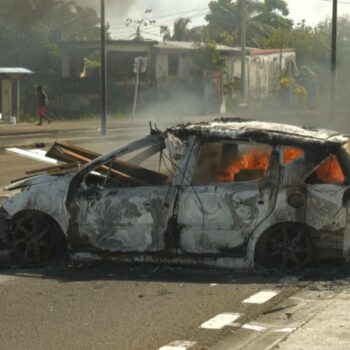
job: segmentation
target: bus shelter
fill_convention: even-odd
[[[25,75],[34,74],[31,70],[25,68],[17,67],[0,67],[0,83],[1,97],[0,101],[1,103],[1,114],[3,119],[10,121],[10,117],[17,116],[17,122],[20,122],[21,104],[21,80]],[[16,106],[15,109],[16,114],[13,113],[14,106]]]

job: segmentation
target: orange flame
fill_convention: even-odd
[[[253,149],[248,153],[234,160],[220,175],[216,176],[216,180],[220,182],[231,182],[235,181],[235,177],[243,170],[258,170],[263,171],[265,175],[269,166],[269,161],[271,154],[271,150],[262,151],[258,149]],[[318,179],[322,182],[327,184],[344,183],[345,177],[336,155],[332,155],[329,159],[319,166],[315,173]],[[287,165],[297,159],[304,154],[304,150],[288,147],[284,147],[284,165]]]
[[[320,167],[316,170],[316,174],[319,179],[325,183],[329,184],[340,183],[344,183],[345,179],[345,177],[341,167],[337,158],[334,154],[329,159],[319,166]]]
[[[223,174],[216,176],[216,180],[223,182],[230,182],[235,181],[235,178],[238,173],[243,170],[261,170],[265,173],[267,172],[269,164],[269,160],[271,155],[271,150],[263,151],[258,149],[254,149],[246,154],[236,159],[224,170]]]
[[[300,157],[304,154],[304,151],[300,149],[297,148],[285,147],[283,151],[283,162],[285,166],[286,166],[294,161]]]

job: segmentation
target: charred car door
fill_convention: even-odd
[[[178,203],[178,221],[180,229],[179,247],[183,253],[206,254],[211,253],[234,256],[244,256],[246,244],[250,234],[257,226],[263,220],[272,212],[276,195],[278,179],[278,154],[271,146],[263,144],[252,144],[244,142],[219,141],[202,143],[198,140],[193,151],[191,166],[187,169]]]
[[[67,207],[69,214],[69,233],[73,248],[77,251],[96,251],[101,253],[130,252],[154,252],[164,249],[164,241],[157,228],[169,211],[169,205],[164,205],[165,201],[169,202],[169,195],[171,195],[172,181],[168,175],[139,166],[134,163],[141,163],[146,159],[163,151],[164,143],[160,136],[149,136],[101,157],[84,167],[72,180],[67,199]],[[134,162],[121,162],[120,157],[132,153]]]

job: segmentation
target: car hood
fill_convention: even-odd
[[[72,175],[58,175],[60,176],[54,175],[56,176],[50,175],[37,175],[28,178],[17,181],[10,185],[6,187],[5,186],[5,190],[10,191],[18,189],[26,188],[26,187],[45,184],[56,182],[58,177],[71,178],[72,178]]]
[[[33,210],[41,212],[46,214],[53,218],[61,227],[64,233],[67,232],[68,226],[68,219],[65,204],[67,194],[72,175],[61,175],[57,176],[49,175],[43,175],[26,179],[13,184],[8,189],[10,190],[21,189],[21,191],[10,197],[3,202],[2,206],[11,217],[23,211]]]

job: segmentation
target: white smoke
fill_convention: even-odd
[[[127,14],[129,9],[131,8],[135,1],[133,0],[105,0],[106,13],[108,14],[108,17],[115,17],[119,18],[123,17]],[[83,5],[94,8],[99,14],[100,12],[101,1],[99,0],[75,0],[75,4],[76,3],[80,5]]]

